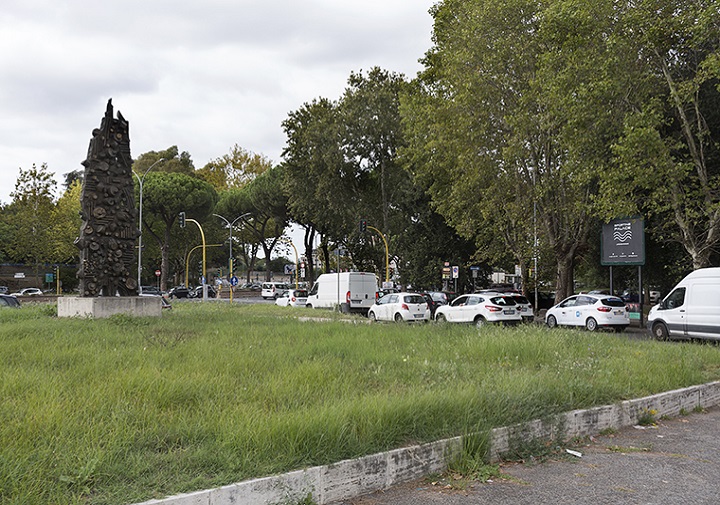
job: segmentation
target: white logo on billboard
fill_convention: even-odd
[[[613,238],[617,246],[629,246],[633,236],[630,222],[626,222],[624,223],[618,223],[614,224],[613,233]]]

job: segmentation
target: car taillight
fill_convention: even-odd
[[[291,300],[292,302],[296,302],[296,298],[294,297],[292,297]]]
[[[401,303],[401,309],[404,310],[409,311],[409,308],[407,304],[403,303],[402,305]]]
[[[611,312],[612,309],[609,307],[603,306],[601,306],[597,308],[598,311],[603,312]]]
[[[346,294],[346,303],[349,304],[350,304],[351,298],[351,293],[349,290]]]
[[[489,310],[491,312],[498,312],[502,310],[502,308],[495,306],[490,305],[486,305],[485,308]]]

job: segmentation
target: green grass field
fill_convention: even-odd
[[[299,322],[296,315],[338,317],[329,312],[209,303],[176,303],[173,311],[158,318],[113,317],[107,320],[57,319],[52,304],[0,311],[0,501],[4,504],[126,504],[331,462],[411,444],[483,430],[569,410],[653,394],[720,378],[720,347],[709,345],[631,340],[611,334],[549,329],[541,327],[493,328],[441,325],[350,324],[341,321]]]

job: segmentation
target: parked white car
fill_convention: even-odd
[[[288,290],[284,290],[280,295],[275,301],[276,305],[283,307],[289,306],[294,307],[305,307],[307,300],[307,290],[301,289],[292,289]]]
[[[12,293],[12,296],[40,296],[44,293],[38,288],[24,288],[15,293]]]
[[[549,309],[546,314],[545,320],[548,327],[553,328],[560,325],[585,327],[589,331],[595,331],[601,327],[611,327],[617,332],[623,331],[629,324],[629,318],[624,301],[619,297],[607,295],[598,295],[582,294],[571,296]]]
[[[416,293],[401,292],[399,293],[389,293],[380,298],[376,303],[371,306],[368,312],[368,318],[372,321],[394,321],[398,322],[409,321],[428,321],[430,318],[430,310],[424,296]]]
[[[462,295],[456,298],[448,305],[439,306],[436,310],[434,319],[438,322],[449,322],[472,323],[479,327],[487,323],[517,324],[523,320],[517,308],[517,304],[512,297],[498,293],[477,293]]]
[[[534,313],[532,304],[528,298],[521,293],[518,292],[489,290],[485,290],[477,291],[477,293],[484,294],[500,293],[501,294],[512,297],[515,301],[517,305],[516,310],[520,313],[523,322],[529,323],[534,322]]]

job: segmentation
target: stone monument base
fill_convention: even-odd
[[[58,317],[77,317],[106,318],[116,314],[125,314],[138,317],[155,316],[161,316],[162,310],[162,301],[160,297],[151,296],[138,296],[134,297],[58,297]]]

